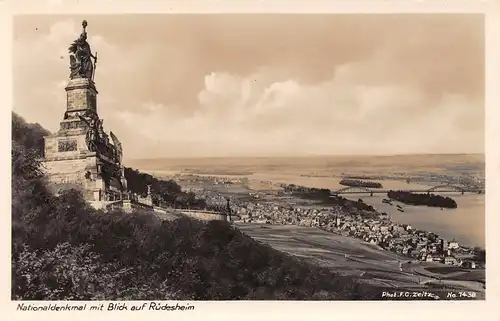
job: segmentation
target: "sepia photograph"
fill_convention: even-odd
[[[11,299],[21,311],[33,311],[32,301],[128,301],[151,300],[158,310],[162,301],[279,301],[466,301],[486,300],[485,179],[485,15],[460,13],[367,14],[160,14],[17,15],[13,17],[12,53],[11,248]],[[187,303],[180,310],[195,309]]]

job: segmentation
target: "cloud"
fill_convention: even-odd
[[[124,123],[144,130],[143,134],[146,139],[155,140],[166,150],[176,153],[185,153],[184,148],[175,143],[182,140],[197,148],[196,152],[221,156],[229,154],[331,154],[342,153],[355,154],[415,152],[430,153],[444,153],[458,151],[469,151],[482,152],[484,148],[476,143],[482,140],[481,130],[463,128],[472,121],[482,124],[481,115],[476,116],[477,110],[482,108],[480,102],[470,101],[462,95],[446,95],[438,100],[430,99],[422,92],[410,87],[398,86],[370,86],[351,83],[357,71],[355,67],[350,66],[349,75],[345,70],[325,82],[314,85],[306,85],[290,80],[262,83],[267,75],[253,75],[245,77],[223,73],[211,73],[205,77],[205,87],[199,94],[200,110],[192,116],[177,115],[169,112],[170,107],[157,105],[153,108],[142,108],[140,113],[128,113],[122,116]],[[419,113],[423,105],[430,111]]]
[[[100,116],[105,119],[105,129],[113,131],[124,144],[126,158],[149,157],[296,154],[333,154],[482,152],[484,148],[483,53],[477,19],[425,18],[334,18],[323,16],[309,19],[303,15],[294,18],[212,17],[208,15],[194,18],[150,16],[146,18],[89,17],[89,42],[98,56],[96,83],[99,91],[98,108]],[[57,130],[65,109],[66,98],[64,90],[69,73],[68,47],[81,31],[81,19],[53,17],[16,20],[14,44],[14,110],[31,121],[36,121],[53,131]],[[302,26],[291,34],[290,24]]]

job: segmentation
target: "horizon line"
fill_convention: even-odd
[[[458,153],[409,153],[387,154],[316,154],[288,155],[238,155],[216,156],[172,156],[158,157],[136,158],[129,158],[124,160],[129,161],[145,161],[149,160],[172,159],[211,159],[234,158],[304,158],[327,157],[387,157],[410,156],[448,156],[471,155],[485,155],[485,153],[476,152],[472,153],[456,152]]]

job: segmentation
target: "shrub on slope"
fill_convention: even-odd
[[[162,221],[150,213],[140,213],[128,214],[120,212],[106,213],[92,209],[77,190],[68,190],[57,196],[48,192],[40,168],[37,151],[33,151],[33,141],[38,141],[30,126],[16,124],[17,136],[13,135],[12,166],[13,203],[12,208],[13,229],[12,268],[12,299],[76,300],[99,299],[113,300],[130,299],[152,300],[157,299],[206,299],[210,300],[251,299],[345,299],[368,298],[375,292],[370,286],[358,284],[353,278],[339,277],[327,269],[311,265],[255,241],[227,223],[217,221],[205,223],[184,218],[173,221]],[[21,138],[22,129],[35,138],[27,140]]]

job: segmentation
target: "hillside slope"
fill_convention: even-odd
[[[19,300],[150,300],[167,299],[234,300],[254,299],[265,300],[288,299],[373,299],[381,290],[356,282],[354,278],[337,276],[332,270],[311,265],[255,241],[226,222],[217,221],[205,223],[185,218],[164,222],[149,213],[128,214],[120,212],[105,213],[92,209],[76,190],[68,190],[56,197],[48,190],[39,162],[43,152],[43,136],[46,132],[41,126],[26,123],[21,117],[13,114],[12,159],[12,299]],[[167,199],[170,190],[177,190],[176,186],[161,191]]]

